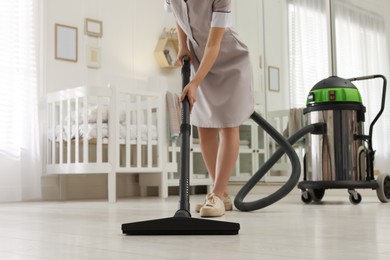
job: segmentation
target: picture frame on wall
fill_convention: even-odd
[[[103,22],[98,20],[87,18],[85,20],[85,34],[87,34],[89,36],[98,37],[102,37],[103,35]]]
[[[279,73],[279,68],[277,67],[272,66],[268,66],[268,83],[269,89],[270,91],[279,92],[280,90]]]
[[[76,27],[60,24],[55,24],[55,59],[73,62],[78,62],[78,28]]]
[[[99,48],[100,47],[87,45],[86,48],[86,60],[88,68],[98,69],[101,65],[101,49]]]

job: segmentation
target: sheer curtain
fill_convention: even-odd
[[[329,76],[328,43],[327,28],[326,4],[325,0],[288,0],[289,39],[289,69],[290,91],[290,97],[291,107],[304,107],[306,103],[306,99],[310,89],[319,81]]]
[[[1,0],[0,5],[0,121],[0,163],[2,167],[0,171],[0,201],[11,201],[35,199],[40,197],[40,181],[42,170],[40,151],[40,143],[38,109],[38,41],[39,37],[38,22],[38,0]]]
[[[383,18],[378,15],[359,8],[353,5],[349,2],[337,0],[335,4],[336,51],[337,55],[337,74],[342,77],[346,78],[376,74],[382,74],[389,80],[389,57],[385,29],[385,24]],[[390,167],[390,150],[389,146],[390,142],[390,111],[389,106],[390,94],[388,90],[387,99],[387,107],[378,122],[375,124],[373,132],[373,148],[377,151],[375,155],[375,166],[383,172],[387,172]],[[365,125],[365,132],[368,133],[368,129],[370,124],[379,111],[382,92],[382,80],[379,79],[375,80],[353,82],[358,87],[363,99],[363,102],[367,109]]]

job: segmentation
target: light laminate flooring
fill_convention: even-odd
[[[167,200],[155,197],[123,199],[114,204],[103,201],[28,202],[0,204],[0,259],[91,259],[95,260],[106,259],[136,260],[161,259],[231,260],[244,259],[359,259],[390,259],[390,204],[378,202],[375,191],[367,190],[363,195],[363,201],[358,205],[349,204],[347,191],[325,195],[322,203],[307,205],[301,202],[299,192],[293,192],[281,201],[266,208],[251,212],[242,212],[235,210],[218,219],[240,223],[241,227],[239,235],[221,236],[126,236],[121,234],[121,224],[131,222],[155,219],[173,216],[178,206],[178,196],[170,196]],[[191,196],[192,206],[203,200],[204,195]],[[261,194],[249,196],[248,200],[258,198]],[[197,213],[192,212],[193,217],[199,217]]]

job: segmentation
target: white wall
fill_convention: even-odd
[[[284,110],[290,108],[289,93],[288,70],[288,54],[287,13],[287,4],[285,0],[264,0],[264,36],[265,60],[266,96],[266,103],[267,111]],[[277,92],[269,90],[268,66],[279,68],[279,91]]]
[[[248,46],[251,54],[254,73],[254,91],[256,104],[260,105],[261,112],[288,109],[289,107],[288,67],[287,45],[288,41],[287,36],[287,8],[285,0],[265,0],[261,1],[255,0],[248,0],[244,1],[235,0],[233,3],[234,28],[239,32],[243,40]],[[270,66],[279,68],[280,78],[280,88],[279,92],[269,91],[268,81],[268,67]]]
[[[0,183],[0,202],[5,201],[18,201],[22,199],[21,180],[21,175],[20,162],[13,160],[8,156],[0,154],[0,164],[2,168],[0,172],[0,179],[2,180]]]
[[[262,112],[264,112],[265,101],[264,74],[264,57],[263,24],[263,20],[261,15],[263,7],[262,2],[257,0],[246,0],[244,3],[239,0],[235,0],[233,3],[233,23],[236,31],[239,33],[242,40],[248,47],[251,55],[251,61],[253,69],[254,90],[255,100],[255,104],[257,104]]]
[[[170,28],[175,26],[173,17],[163,11],[163,1],[158,1],[159,5],[156,5],[156,1],[129,0],[117,0],[113,1],[105,0],[59,0],[53,1],[45,0],[46,14],[46,47],[47,51],[46,62],[46,87],[48,92],[80,85],[104,85],[109,83],[126,84],[134,83],[131,78],[147,78],[151,76],[162,76],[168,81],[168,85],[175,89],[175,85],[180,84],[180,75],[178,70],[161,70],[154,59],[153,52],[159,36],[164,27]],[[77,63],[58,60],[54,59],[54,27],[56,23],[78,27],[79,59]],[[85,56],[85,45],[100,46],[102,54],[101,69],[93,69],[87,68]],[[84,21],[85,17],[103,21],[103,38],[90,37],[84,34]]]

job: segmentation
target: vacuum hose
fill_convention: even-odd
[[[298,182],[300,177],[301,167],[299,159],[296,153],[291,145],[295,143],[304,136],[309,133],[313,133],[318,132],[322,133],[326,127],[324,123],[320,123],[309,125],[299,130],[287,140],[271,125],[257,113],[255,111],[250,117],[261,127],[281,146],[249,180],[239,191],[235,198],[234,203],[236,208],[242,211],[251,211],[260,209],[268,206],[278,201],[287,195],[295,187]],[[251,190],[262,178],[283,155],[285,152],[290,160],[292,167],[292,172],[287,182],[275,192],[264,198],[250,202],[244,202],[243,200]]]

